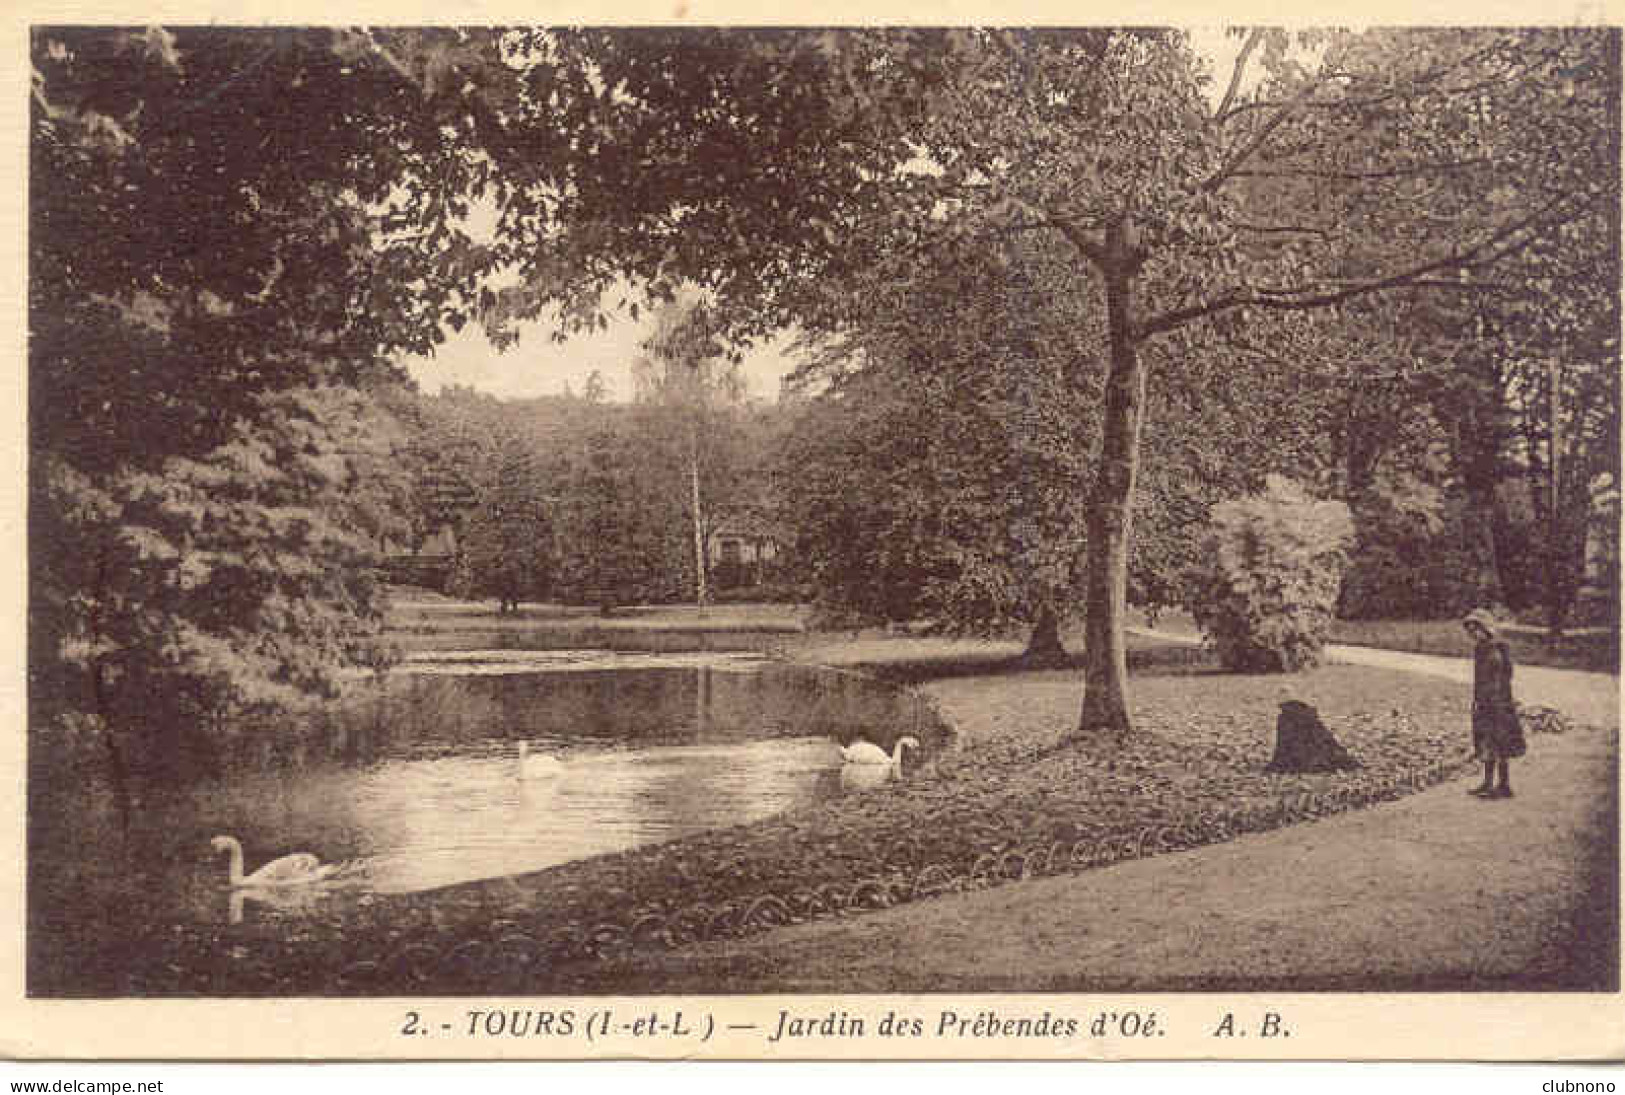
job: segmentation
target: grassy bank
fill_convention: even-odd
[[[1222,675],[1195,649],[1136,639],[1132,650],[1134,740],[1056,748],[1075,721],[1080,691],[1076,671],[1027,671],[1011,661],[1012,647],[871,636],[844,642],[823,637],[797,639],[792,656],[850,663],[920,684],[959,733],[958,747],[928,755],[898,783],[762,821],[533,873],[408,896],[365,895],[320,918],[179,931],[142,943],[125,990],[145,994],[351,994],[659,990],[659,983],[627,984],[625,959],[698,940],[748,934],[781,924],[889,906],[944,892],[980,888],[1019,878],[1066,873],[1273,828],[1402,795],[1454,772],[1466,758],[1465,696],[1457,685],[1381,670],[1336,665],[1289,681],[1294,694],[1314,704],[1363,768],[1345,774],[1284,776],[1265,773],[1283,678]],[[603,957],[622,957],[614,986],[599,983]],[[875,738],[886,741],[898,728],[876,728]]]
[[[435,595],[403,591],[388,616],[391,630],[406,651],[486,647],[548,649],[595,647],[660,650],[701,649],[773,650],[819,664],[886,666],[912,657],[925,663],[957,658],[970,664],[990,663],[1020,653],[1026,636],[1014,633],[995,639],[910,638],[879,629],[844,632],[806,632],[804,606],[774,604],[637,606],[620,609],[606,618],[590,608],[529,604],[513,615],[499,616],[491,603],[459,602]],[[1339,620],[1333,626],[1330,642],[1450,657],[1471,657],[1471,647],[1456,620]],[[1514,627],[1504,633],[1519,664],[1615,673],[1619,670],[1618,630],[1583,629],[1552,643],[1541,629]],[[1172,635],[1195,635],[1195,625],[1185,612],[1163,612],[1157,628]],[[1063,636],[1070,649],[1082,649],[1081,627],[1075,625]],[[1143,613],[1131,611],[1131,623],[1144,627]]]
[[[607,615],[588,607],[524,603],[516,613],[499,614],[491,602],[466,602],[404,590],[393,595],[385,621],[393,640],[405,653],[482,649],[511,650],[611,649],[662,652],[705,650],[769,651],[802,632],[802,611],[798,606],[754,604],[699,607],[690,605],[636,606],[618,609]]]

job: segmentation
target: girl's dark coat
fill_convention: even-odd
[[[1473,740],[1475,753],[1482,761],[1524,756],[1526,750],[1526,742],[1512,695],[1513,664],[1507,642],[1496,638],[1477,642],[1474,653]]]

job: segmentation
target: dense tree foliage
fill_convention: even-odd
[[[465,147],[452,138],[468,126],[424,99],[417,82],[393,71],[358,35],[331,31],[41,29],[33,31],[30,178],[30,421],[33,443],[88,469],[157,462],[173,451],[204,452],[230,433],[234,419],[253,410],[255,394],[317,381],[350,381],[374,368],[386,348],[429,349],[440,337],[438,303],[455,300],[462,264],[474,251],[454,224],[479,176]],[[398,230],[382,241],[378,230],[385,215]]]
[[[1177,488],[1199,453],[1140,466],[1164,421],[1221,375],[1244,408],[1285,388],[1247,380],[1284,346],[1305,387],[1358,395],[1361,423],[1379,422],[1385,357],[1329,354],[1331,332],[1373,301],[1405,311],[1438,422],[1448,424],[1464,523],[1485,524],[1513,466],[1528,480],[1532,522],[1547,525],[1553,614],[1572,596],[1590,496],[1617,447],[1618,34],[1584,29],[1249,32],[1215,85],[1185,33],[1157,29],[568,30],[35,31],[32,46],[30,321],[31,437],[39,468],[74,472],[34,494],[64,522],[125,508],[67,492],[213,452],[268,413],[259,395],[367,377],[387,351],[432,347],[441,329],[479,316],[500,340],[521,320],[558,308],[566,326],[600,325],[616,291],[664,301],[690,283],[708,295],[704,341],[730,342],[795,325],[811,337],[885,334],[885,289],[917,283],[917,269],[1004,270],[1007,242],[1025,239],[1064,272],[1036,287],[1071,324],[1055,365],[1068,416],[1090,405],[1084,502],[1086,669],[1079,733],[1112,737],[1128,732],[1122,618],[1136,516],[1165,544],[1211,500]],[[895,339],[867,359],[898,382],[849,391],[944,401],[926,432],[951,430],[956,375],[987,400],[1021,403],[1015,353],[989,352],[980,371],[953,354],[911,354]],[[1043,517],[1031,537],[997,546],[1020,521],[989,526],[957,600],[961,606],[1015,604],[1027,596],[999,574],[1064,555],[1065,525]],[[1318,396],[1297,420],[1339,439],[1351,486],[1373,469],[1370,428],[1335,431]],[[954,491],[952,459],[942,460],[942,499],[970,500],[972,521],[990,517],[973,476]],[[1058,419],[1020,436],[1063,476],[1079,465],[1044,448],[1064,432]],[[496,212],[494,233],[477,244],[461,226],[475,201]],[[1173,572],[1171,554],[1145,567],[1141,583]],[[1200,346],[1242,347],[1230,361]]]
[[[258,414],[239,420],[222,444],[196,457],[172,455],[154,468],[131,468],[93,478],[51,453],[40,456],[31,479],[30,676],[41,740],[83,735],[107,748],[118,787],[131,768],[180,773],[208,768],[241,725],[235,717],[299,705],[305,697],[334,695],[344,667],[384,668],[394,656],[381,634],[381,607],[371,565],[378,557],[377,541],[402,532],[394,501],[401,488],[390,453],[401,437],[401,428],[359,393],[328,387],[262,395]]]
[[[732,436],[730,408],[737,406],[743,395],[743,385],[735,363],[725,356],[725,348],[715,337],[711,308],[690,293],[660,308],[654,333],[644,342],[647,353],[632,365],[637,398],[645,409],[643,421],[650,428],[645,441],[662,449],[671,466],[682,469],[690,530],[695,603],[709,602],[708,544],[714,523],[713,502],[729,494],[728,476],[737,469],[737,437]]]
[[[556,513],[561,557],[557,593],[568,602],[597,604],[605,613],[620,605],[674,601],[695,589],[689,518],[678,474],[682,466],[659,468],[649,460],[649,439],[638,429],[638,418],[619,413],[601,420],[566,459]]]
[[[414,485],[412,550],[419,551],[431,540],[454,557],[449,592],[495,598],[506,607],[518,599],[553,599],[602,607],[693,598],[696,585],[691,497],[694,406],[651,397],[630,405],[573,395],[506,401],[455,387],[432,397],[417,397],[406,415],[414,424],[408,452]],[[741,402],[707,407],[700,442],[700,469],[709,513],[737,509],[772,513],[775,507],[770,452],[778,433],[778,411],[772,407]]]
[[[829,616],[930,621],[942,629],[987,632],[1018,624],[1038,629],[1036,653],[1060,653],[1055,627],[1076,605],[1083,552],[1081,503],[1089,486],[1092,401],[1065,378],[1090,330],[1078,323],[1065,272],[1031,247],[1008,247],[1001,264],[947,264],[874,287],[844,336],[823,341],[801,379],[817,393],[803,407],[783,459],[785,488],[798,533],[797,554],[805,562],[821,607]]]
[[[1134,548],[1129,561],[1129,598],[1150,608],[1184,604],[1189,600],[1188,573],[1203,557],[1202,543],[1212,507],[1218,502],[1260,492],[1272,473],[1312,484],[1331,495],[1340,494],[1335,470],[1349,422],[1344,395],[1351,370],[1347,354],[1327,351],[1342,344],[1328,318],[1259,316],[1243,331],[1230,327],[1167,338],[1147,347],[1147,409],[1133,520]]]
[[[540,455],[523,436],[507,430],[485,440],[475,473],[473,506],[462,515],[459,549],[449,591],[461,597],[491,597],[497,599],[500,613],[517,611],[522,600],[544,598],[552,592],[556,555],[554,503],[557,485],[541,465]]]
[[[432,347],[475,251],[454,224],[480,177],[465,136],[472,123],[422,90],[446,34],[419,35],[414,50],[386,59],[365,34],[328,30],[37,28],[31,34],[29,298],[31,728],[47,737],[71,725],[99,733],[119,766],[194,752],[222,737],[221,716],[327,693],[343,669],[378,663],[377,604],[369,568],[396,528],[403,487],[394,480],[393,429],[367,392],[389,401],[388,351]]]
[[[1463,299],[1492,294],[1504,262],[1611,204],[1617,37],[1587,30],[1405,30],[1247,35],[1221,94],[1207,94],[1200,61],[1178,31],[1098,29],[1082,31],[906,30],[875,32],[568,31],[525,36],[519,138],[494,154],[507,177],[499,249],[523,281],[504,301],[504,314],[526,315],[557,301],[580,308],[625,274],[661,288],[692,279],[739,307],[739,328],[758,331],[793,320],[814,328],[839,328],[880,272],[922,250],[1030,232],[1055,238],[1093,287],[1107,368],[1101,442],[1087,518],[1085,697],[1079,732],[1112,736],[1128,731],[1122,622],[1150,348],[1192,327],[1245,330],[1261,313],[1310,313],[1412,288]]]

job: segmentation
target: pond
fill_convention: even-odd
[[[842,766],[837,743],[860,737],[889,747],[898,735],[913,733],[931,749],[941,744],[942,728],[917,697],[859,675],[777,663],[749,653],[608,654],[602,651],[488,651],[417,655],[382,685],[359,683],[350,699],[310,723],[236,742],[224,771],[178,785],[153,781],[133,788],[136,805],[126,828],[94,763],[73,771],[35,764],[30,800],[30,987],[80,980],[70,970],[80,932],[99,933],[104,956],[110,932],[129,931],[132,941],[170,924],[296,920],[309,912],[299,892],[231,898],[225,856],[209,850],[212,836],[228,833],[242,841],[248,871],[278,856],[304,851],[342,867],[333,885],[355,900],[371,893],[415,893],[477,880],[516,876],[584,858],[751,821],[873,787],[886,773]],[[519,743],[558,762],[555,775],[522,777]]]

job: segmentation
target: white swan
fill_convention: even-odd
[[[243,922],[245,905],[250,902],[273,909],[280,913],[308,914],[319,908],[321,901],[332,896],[327,886],[306,885],[300,886],[265,887],[245,887],[230,889],[228,893],[228,923],[237,924]]]
[[[837,781],[844,792],[866,791],[885,785],[899,777],[899,770],[890,764],[870,764],[850,763],[841,765]]]
[[[884,765],[900,769],[904,747],[919,748],[920,744],[913,736],[903,736],[896,741],[892,754],[889,755],[879,747],[866,741],[858,741],[848,746],[840,747],[841,756],[846,764],[865,765]]]
[[[328,878],[338,870],[337,865],[321,865],[315,855],[304,853],[287,855],[267,863],[250,875],[243,875],[244,855],[241,844],[235,837],[222,835],[212,838],[211,847],[217,852],[230,852],[230,885],[234,888],[295,886],[310,884]]]
[[[564,769],[564,763],[552,755],[544,754],[530,755],[528,741],[520,740],[518,748],[519,771],[521,779],[544,778],[560,775]]]

